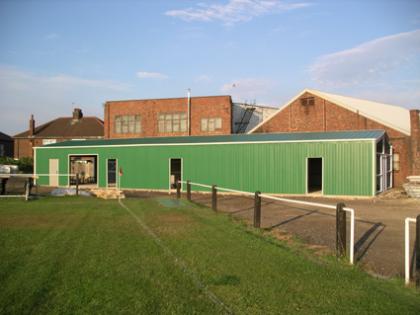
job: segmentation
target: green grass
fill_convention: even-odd
[[[106,201],[89,198],[66,197],[62,198],[48,198],[29,202],[7,199],[0,200],[0,314],[46,313],[75,314],[81,313],[192,314],[208,314],[223,313],[225,309],[210,299],[209,294],[214,294],[235,314],[420,314],[420,294],[403,287],[402,282],[374,279],[358,269],[332,259],[319,258],[298,247],[292,247],[236,222],[222,214],[215,214],[209,209],[184,202],[179,207],[165,207],[155,199],[129,199],[124,201],[138,219],[144,221],[161,241],[156,242],[131,214],[115,201]],[[200,288],[197,282],[202,283],[207,289]]]

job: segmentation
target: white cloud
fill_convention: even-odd
[[[203,75],[199,75],[196,79],[197,82],[210,82],[212,80],[211,77],[205,74],[201,74]]]
[[[314,81],[323,85],[338,86],[346,86],[362,84],[370,82],[376,82],[385,76],[404,67],[408,67],[418,61],[420,54],[420,30],[415,30],[410,32],[401,33],[376,39],[362,44],[350,49],[337,52],[319,57],[309,70]]]
[[[101,118],[103,117],[103,109],[101,104],[108,99],[118,98],[130,92],[130,85],[104,80],[98,80],[82,78],[64,74],[54,75],[48,76],[36,74],[11,67],[4,66],[0,66],[0,127],[2,132],[13,134],[27,129],[27,122],[28,118],[31,113],[35,115],[37,123],[42,123],[59,116],[70,116],[73,106],[80,106],[86,115],[95,115]]]
[[[170,78],[166,75],[161,73],[155,72],[140,71],[136,73],[136,76],[141,79],[167,79]]]
[[[251,103],[255,102],[258,103],[262,103],[268,105],[274,105],[278,103],[274,96],[276,93],[277,86],[278,86],[276,82],[272,80],[261,78],[241,78],[243,79],[234,80],[228,83],[224,84],[221,88],[221,92],[227,94],[231,95],[234,101]]]
[[[212,4],[200,3],[195,7],[191,7],[184,9],[165,11],[165,15],[179,18],[185,21],[200,21],[204,22],[215,21],[220,21],[229,25],[239,22],[248,21],[256,17],[269,14],[303,8],[308,6],[311,4],[302,2],[296,3],[288,3],[278,0],[230,0],[225,4]]]
[[[44,39],[49,40],[54,40],[59,38],[60,36],[56,33],[50,33],[46,35],[45,34]]]

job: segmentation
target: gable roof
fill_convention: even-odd
[[[334,141],[349,141],[372,140],[376,140],[384,136],[385,130],[364,130],[362,131],[319,132],[287,133],[267,133],[245,134],[238,134],[215,136],[192,136],[170,137],[127,138],[91,140],[81,140],[67,141],[43,146],[36,148],[43,149],[53,148],[86,147],[117,146],[145,146],[168,145],[191,145],[214,144],[254,143],[281,142],[311,142]]]
[[[103,121],[96,117],[91,117],[83,117],[74,122],[72,117],[63,117],[57,118],[44,124],[40,125],[35,128],[34,134],[34,138],[69,138],[74,137],[78,138],[91,137],[103,137],[104,133]],[[29,130],[25,131],[14,136],[14,138],[25,138],[29,137]]]
[[[344,108],[350,111],[358,113],[363,116],[386,126],[401,132],[407,135],[411,135],[410,124],[410,115],[409,110],[399,106],[392,105],[361,99],[345,96],[328,93],[310,89],[305,89],[282,107],[266,120],[248,132],[251,133],[270,120],[280,112],[304,94],[309,93],[319,97]]]
[[[0,132],[0,140],[3,141],[13,141],[13,139],[8,135],[4,133]]]

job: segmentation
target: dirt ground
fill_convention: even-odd
[[[307,197],[298,199],[333,205],[343,201],[347,206],[355,209],[355,262],[369,272],[378,275],[387,277],[404,275],[404,221],[406,217],[415,217],[420,214],[420,200],[405,198],[396,198],[391,196],[366,199],[345,200],[317,197],[311,198]],[[320,245],[328,247],[331,251],[335,251],[335,210],[306,206],[300,206],[262,199],[262,228],[272,230],[281,234],[287,233],[297,237],[306,243],[313,245]],[[253,198],[243,197],[235,195],[218,195],[218,209],[245,220],[252,224],[254,202]],[[211,199],[209,194],[193,194],[192,198],[194,202],[211,206]],[[414,247],[415,223],[410,226],[411,238],[411,249]],[[348,223],[347,231],[349,235],[349,223]]]

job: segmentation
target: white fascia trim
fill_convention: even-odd
[[[341,102],[333,99],[327,96],[322,94],[322,92],[319,92],[315,90],[306,89],[307,92],[313,94],[330,102],[340,106],[346,109],[355,113],[358,113],[363,116],[381,124],[388,127],[401,132],[409,136],[411,135],[411,132],[401,128],[393,125],[388,122],[383,121],[380,119],[372,116],[364,112],[349,106],[344,103]]]
[[[39,149],[56,149],[77,148],[81,149],[86,148],[109,147],[131,147],[156,146],[187,146],[210,145],[224,145],[255,144],[278,143],[297,143],[328,142],[344,142],[365,141],[369,141],[376,140],[376,138],[359,138],[355,139],[331,139],[309,140],[288,140],[280,141],[276,140],[272,141],[257,141],[235,142],[223,142],[201,143],[163,143],[155,144],[157,143],[149,144],[132,144],[110,145],[102,145],[80,146],[64,146],[42,147],[37,148]]]

